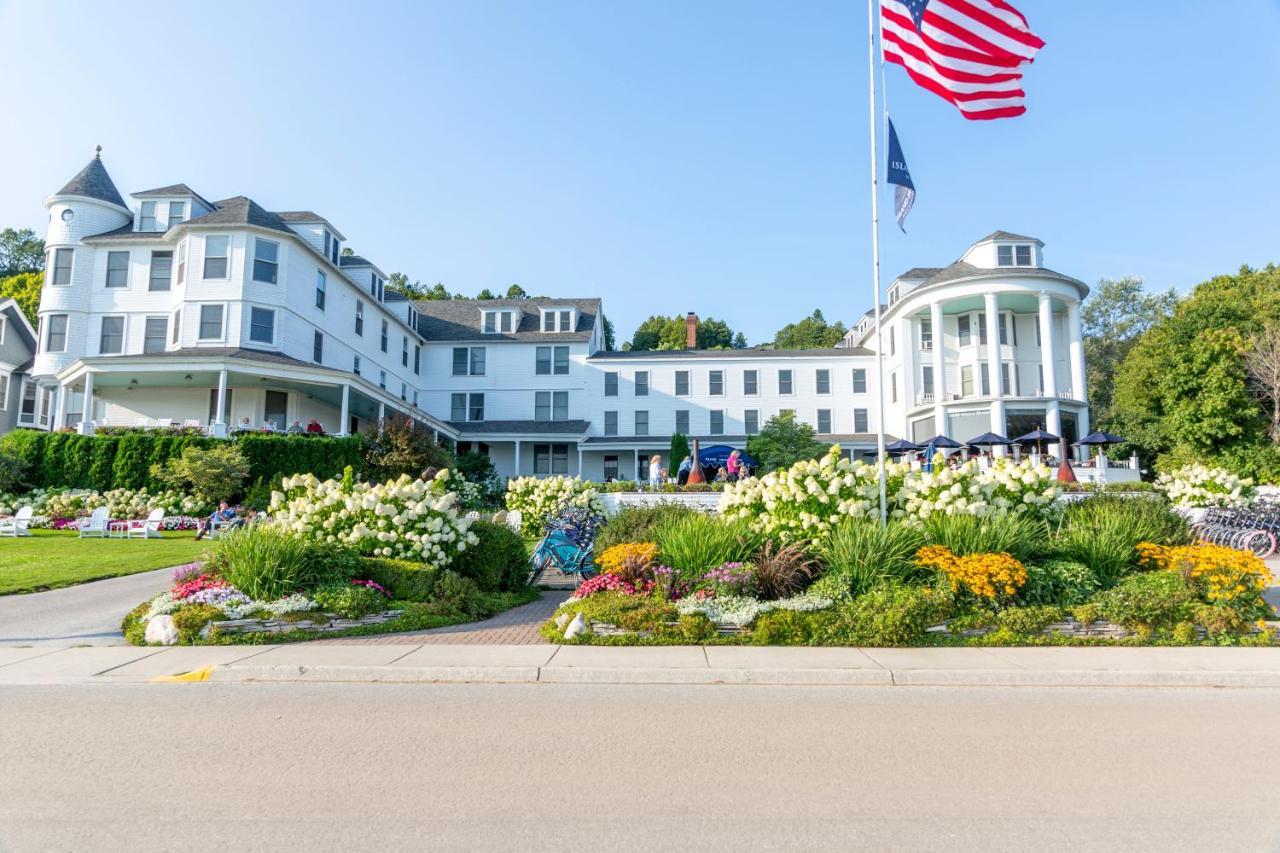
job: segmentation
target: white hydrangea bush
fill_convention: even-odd
[[[1247,505],[1254,497],[1256,490],[1252,478],[1242,478],[1224,469],[1196,463],[1158,475],[1154,488],[1166,495],[1174,505],[1187,508],[1227,507]]]
[[[281,491],[273,491],[269,512],[271,523],[295,535],[344,544],[363,554],[420,561],[436,567],[447,567],[457,555],[479,542],[476,534],[469,529],[472,521],[459,512],[458,494],[450,488],[450,472],[441,470],[434,480],[426,481],[405,476],[379,485],[330,479],[323,482],[310,473],[284,478]]]
[[[563,504],[587,508],[599,513],[604,513],[604,506],[599,493],[594,484],[579,477],[556,476],[548,477],[525,476],[508,480],[504,503],[508,511],[519,511],[522,515],[522,534],[530,536],[542,533],[544,517],[552,514]]]
[[[136,490],[121,488],[101,493],[87,489],[38,489],[22,494],[0,494],[0,515],[13,514],[19,507],[31,505],[36,516],[51,519],[81,517],[104,505],[113,519],[130,519],[146,517],[153,509],[162,509],[166,516],[195,516],[207,514],[211,509],[192,496],[171,490],[152,494],[143,489]]]
[[[974,459],[953,467],[935,464],[933,472],[915,471],[909,473],[894,497],[892,515],[897,518],[922,520],[935,513],[951,515],[962,514],[990,517],[1029,512],[1043,515],[1051,509],[1060,492],[1052,470],[1045,466],[1033,464],[1029,458],[1015,464],[1012,460],[998,459],[988,468],[981,468]]]

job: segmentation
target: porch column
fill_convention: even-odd
[[[84,400],[82,420],[79,426],[79,433],[83,435],[91,435],[93,431],[92,419],[93,413],[93,380],[94,376],[93,372],[86,372],[84,384]]]
[[[992,398],[990,417],[990,431],[1002,436],[1005,429],[1005,413],[1003,399],[1005,392],[1002,381],[1000,337],[999,339],[1000,321],[997,297],[994,292],[988,292],[984,294],[985,321],[987,344],[987,360],[989,380],[989,388]],[[995,455],[1003,455],[1004,448],[998,447],[992,449]]]
[[[520,452],[521,442],[517,439],[514,443],[514,460],[515,476],[517,477],[521,476],[520,457]]]
[[[224,368],[219,371],[218,389],[217,393],[216,406],[212,428],[213,435],[219,437],[225,437],[227,433],[227,425],[225,421],[226,401],[228,381],[228,370]]]
[[[378,407],[378,430],[382,431],[385,418],[385,403],[380,401]]]
[[[939,300],[930,306],[930,316],[932,335],[932,362],[933,370],[935,435],[946,435],[946,417],[943,402],[946,397],[946,380],[944,352],[944,322],[942,304]],[[906,436],[909,440],[912,436]]]
[[[55,387],[53,409],[49,428],[51,432],[56,431],[62,426],[61,421],[65,404],[66,387],[60,384]]]
[[[638,484],[640,479],[639,472],[639,466],[638,462],[639,458],[639,452],[638,447],[633,450],[634,456],[634,467],[633,469],[634,473],[633,478]]]
[[[1042,290],[1039,294],[1039,316],[1041,359],[1041,366],[1043,377],[1041,393],[1044,397],[1057,398],[1053,318],[1050,294]]]
[[[341,437],[349,434],[349,407],[350,385],[345,383],[340,387],[342,388],[340,421],[338,433]]]
[[[901,319],[899,326],[899,342],[902,349],[902,372],[901,389],[903,406],[901,410],[905,413],[910,412],[917,404],[916,397],[915,356],[916,342],[915,325],[910,317]]]
[[[1068,335],[1068,349],[1070,364],[1072,388],[1072,398],[1087,403],[1087,393],[1081,317],[1081,307],[1079,301],[1072,300],[1067,303]]]
[[[1078,430],[1078,439],[1088,435],[1091,431],[1090,420],[1090,412],[1088,406],[1081,408],[1077,416]],[[1085,462],[1088,458],[1089,449],[1088,446],[1081,445],[1078,449],[1078,458]]]
[[[1060,406],[1058,399],[1052,399],[1047,403],[1045,430],[1055,435],[1062,436],[1061,429]]]
[[[577,475],[582,478],[583,474],[583,449],[579,444],[578,448],[578,464]]]

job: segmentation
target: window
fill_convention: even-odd
[[[759,430],[759,411],[754,409],[744,410],[744,430],[747,435],[751,435],[758,434]]]
[[[455,393],[451,395],[451,411],[450,420],[457,422],[462,422],[466,420],[467,395],[464,393]]]
[[[866,379],[866,370],[861,368],[852,370],[853,393],[866,393],[867,388]]]
[[[687,396],[690,392],[690,375],[688,370],[680,370],[675,372],[675,394],[678,396]]]
[[[182,312],[180,308],[174,312],[173,317],[171,344],[175,346],[179,344],[181,333],[181,328]]]
[[[484,375],[485,371],[486,353],[484,347],[454,347],[453,352],[453,375]]]
[[[325,273],[321,270],[317,270],[316,281],[315,306],[322,311],[325,309],[326,299],[327,279]]]
[[[988,342],[986,316],[985,312],[978,312],[977,317],[979,340],[980,346],[986,346]]]
[[[168,208],[168,227],[171,228],[185,220],[186,203],[181,201],[174,201],[169,203]]]
[[[153,232],[157,230],[156,223],[156,202],[152,201],[144,201],[141,206],[139,226],[139,231],[144,232]]]
[[[792,371],[790,369],[778,370],[778,393],[782,395],[789,395],[793,393]]]
[[[513,331],[512,316],[511,311],[483,311],[483,331],[488,334],[501,333],[509,333]]]
[[[38,389],[35,382],[28,380],[23,383],[19,414],[19,423],[34,424]]]
[[[816,372],[816,390],[818,394],[830,394],[831,390],[830,385],[830,369],[818,369]]]
[[[893,356],[896,352],[896,327],[890,325],[889,332],[889,354]]]
[[[818,434],[831,434],[832,416],[831,409],[819,409],[817,412],[817,425],[816,429]]]
[[[563,421],[568,419],[568,391],[540,391],[535,393],[535,421]],[[616,428],[616,411],[615,414],[615,430]]]
[[[124,334],[124,316],[104,316],[102,319],[99,354],[119,354],[123,352]]]
[[[711,410],[709,413],[709,435],[724,435],[724,414],[723,410]]]
[[[864,408],[856,408],[854,411],[854,432],[864,434],[869,431],[868,420],[868,410]]]
[[[380,350],[385,353],[388,351],[389,327],[389,320],[383,319],[381,323]]]
[[[45,351],[51,353],[58,353],[65,352],[66,347],[68,316],[64,314],[47,315],[45,342]]]
[[[636,371],[634,379],[634,396],[648,396],[649,386],[649,375],[648,371]]]
[[[1042,362],[1041,364],[1037,365],[1038,373],[1038,385],[1037,396],[1044,396],[1045,392],[1044,373]]]
[[[324,254],[335,266],[338,262],[339,248],[339,243],[335,235],[331,234],[328,230],[323,231],[324,245]]]
[[[891,401],[896,403],[898,399],[897,386],[897,376],[896,372],[890,375],[891,383]]]
[[[361,375],[361,359],[359,355],[354,355],[353,360],[353,372],[356,376]]]
[[[987,362],[983,362],[980,366],[980,374],[981,394],[984,396],[989,396],[991,392],[990,387],[990,374],[989,367]]]
[[[221,340],[223,336],[223,305],[201,305],[200,310],[198,336],[200,340]]]
[[[275,311],[268,308],[252,307],[250,313],[250,341],[268,344],[274,344],[274,329]]]
[[[1017,337],[1016,316],[1011,313],[1005,316],[1009,326],[1009,336],[1011,339],[1014,346],[1018,345]]]
[[[287,392],[267,390],[264,396],[264,421],[274,424],[277,428],[282,429],[288,425],[287,417],[289,396]]]
[[[228,256],[229,238],[225,236],[207,236],[204,241],[205,251],[203,273],[203,279],[226,279],[228,275]]]
[[[402,338],[402,352],[401,357],[402,367],[408,367],[409,361],[409,343],[408,336],[404,335]]]
[[[59,286],[71,284],[71,275],[73,262],[74,250],[69,248],[60,248],[55,250],[54,255],[53,285]]]
[[[689,424],[690,422],[690,414],[689,410],[677,410],[675,413],[675,432],[682,435],[688,435],[690,430]]]
[[[324,339],[323,334],[319,331],[313,332],[313,361],[319,363],[323,363],[323,349]]]
[[[568,444],[557,444],[551,445],[539,444],[534,446],[534,474],[568,474]]]
[[[8,395],[10,380],[10,376],[7,374],[0,374],[0,410],[7,410],[8,400]]]
[[[926,395],[932,395],[934,392],[934,375],[932,366],[922,366],[922,393]]]
[[[538,346],[535,351],[535,374],[540,375],[567,375],[569,371],[569,346]]]
[[[565,346],[554,347],[554,354],[553,373],[557,375],[567,375],[569,372],[569,347]]]
[[[724,393],[724,373],[720,370],[713,370],[709,372],[709,395],[714,396],[722,396]]]
[[[163,352],[166,347],[166,340],[168,333],[168,318],[164,316],[158,317],[146,317],[144,325],[144,342],[143,353]]]
[[[551,370],[552,348],[548,346],[540,346],[535,348],[535,375],[551,375]]]
[[[619,475],[619,461],[617,455],[606,455],[603,462],[604,478],[605,482],[610,482],[618,479]]]
[[[1040,318],[1038,314],[1035,318],[1035,323],[1036,343],[1037,347],[1042,347],[1041,331]]]
[[[108,255],[106,282],[106,288],[125,288],[128,284],[129,251],[110,251]]]
[[[407,401],[408,397],[408,392],[407,385],[403,380],[401,383],[400,397],[402,401]]]
[[[379,370],[379,387],[385,391],[386,385],[386,370]]]
[[[1031,246],[1027,245],[1019,245],[1015,247],[1015,263],[1019,266],[1028,266],[1032,265],[1032,255]]]
[[[1010,245],[999,245],[997,248],[997,262],[999,266],[1013,266],[1013,247]]]
[[[758,370],[745,370],[743,375],[744,383],[744,395],[753,396],[758,395],[759,391],[758,386]]]
[[[572,313],[570,310],[544,310],[542,314],[542,332],[570,332],[574,330],[571,325]]]
[[[618,412],[615,410],[604,412],[604,435],[609,436],[614,436],[618,435]]]
[[[639,410],[635,412],[634,421],[634,434],[638,436],[645,436],[649,434],[649,412],[646,410]]]
[[[997,262],[999,266],[1032,266],[1032,253],[1030,245],[1023,244],[1021,245],[1001,245],[997,247]]]
[[[379,302],[384,301],[384,292],[385,282],[381,277],[376,274],[371,274],[370,294]]]
[[[152,292],[171,291],[173,255],[172,251],[154,251],[151,253],[148,288]]]
[[[920,322],[920,349],[926,351],[931,350],[933,346],[933,336],[932,323],[931,319],[922,319]]]
[[[414,375],[420,375],[421,359],[421,347],[418,343],[414,345],[413,368]]]
[[[364,302],[357,299],[355,317],[355,333],[359,336],[363,336],[364,326]]]
[[[1016,390],[1010,380],[1010,365],[1006,362],[1002,362],[1000,366],[1001,368],[1001,392],[1004,394],[1017,394]]]
[[[618,396],[618,372],[606,372],[604,375],[604,396],[609,397],[614,397]]]
[[[186,260],[187,248],[187,241],[183,240],[178,247],[178,256],[177,283],[182,284],[185,279]]]
[[[472,393],[469,395],[468,414],[468,419],[472,421],[484,421],[484,393]]]
[[[481,376],[485,374],[486,368],[486,347],[471,347],[469,355],[469,369],[470,375],[477,376]]]
[[[255,251],[252,277],[254,281],[272,284],[276,284],[278,280],[278,256],[279,244],[271,241],[255,238]]]
[[[957,327],[958,345],[962,347],[969,346],[972,342],[970,315],[964,314],[957,317]]]
[[[1006,325],[1007,321],[1011,319],[1008,315],[1000,314],[998,315],[999,337],[999,341],[1001,345],[1008,345],[1009,341],[1009,337]]]
[[[974,395],[974,389],[973,370],[972,366],[965,365],[961,367],[961,393],[963,397],[969,397]]]

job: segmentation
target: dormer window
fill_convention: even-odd
[[[385,281],[375,273],[371,273],[370,295],[379,302],[382,302],[384,297],[384,289]]]
[[[1032,266],[1032,246],[1025,244],[1006,244],[997,246],[997,260],[998,266]]]
[[[890,289],[888,296],[889,296],[889,305],[894,305],[898,300],[900,295],[899,286],[895,286]]]
[[[171,228],[185,220],[186,216],[186,203],[182,201],[171,201],[168,206],[168,227]]]
[[[417,329],[418,312],[412,307],[407,308],[407,324],[416,331]]]
[[[564,332],[574,331],[574,312],[570,309],[543,309],[542,314],[542,321],[541,328],[543,333]]]
[[[511,333],[513,329],[513,317],[511,311],[482,311],[483,322],[482,329],[485,334]]]
[[[335,265],[339,264],[340,244],[338,238],[326,229],[324,232],[324,255]]]
[[[141,207],[139,225],[139,231],[144,232],[152,232],[156,231],[156,202],[152,201],[143,201]]]

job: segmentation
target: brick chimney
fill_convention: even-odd
[[[687,315],[686,320],[686,349],[697,349],[697,335],[699,320],[695,312],[690,311]]]

